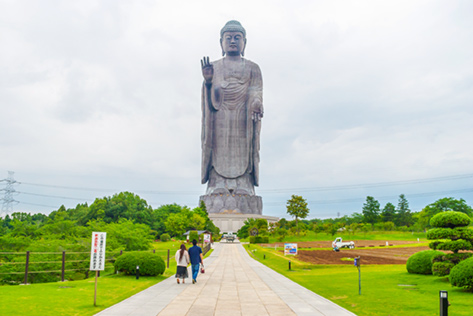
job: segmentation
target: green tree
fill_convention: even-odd
[[[395,224],[398,226],[408,226],[412,225],[412,216],[411,212],[409,208],[409,204],[404,194],[399,195],[398,205],[396,211],[396,215]]]
[[[368,223],[373,224],[379,221],[380,211],[380,206],[379,202],[372,197],[371,196],[367,196],[366,201],[363,206],[362,212],[364,218],[364,222]]]
[[[186,207],[181,206],[176,204],[166,204],[168,205],[163,205],[153,211],[151,215],[152,220],[151,228],[157,231],[157,236],[167,232],[165,223],[168,217],[173,214],[181,213]]]
[[[108,223],[117,222],[123,218],[133,220],[137,223],[141,223],[151,225],[152,221],[152,209],[145,200],[140,198],[139,196],[129,192],[122,192],[109,197],[105,197],[101,199],[96,199],[90,206],[87,214],[81,223],[87,222],[92,219],[97,219],[101,218]]]
[[[329,233],[332,237],[337,233],[338,229],[338,226],[335,224],[331,223],[327,223],[325,224],[324,225],[324,230],[328,235]]]
[[[396,215],[396,211],[395,207],[392,203],[388,202],[383,209],[383,210],[381,213],[381,217],[383,222],[394,222]]]
[[[189,226],[189,218],[183,213],[179,213],[177,214],[170,214],[166,220],[165,222],[166,230],[171,236],[180,236],[184,234]]]
[[[465,213],[472,218],[473,210],[469,205],[468,206],[463,198],[458,200],[451,197],[440,199],[428,205],[419,213],[418,218],[418,222],[419,226],[423,229],[431,227],[430,224],[430,219],[435,215],[441,212],[449,211],[453,211]]]
[[[299,231],[298,220],[299,218],[303,219],[307,217],[309,213],[309,209],[306,200],[301,197],[303,196],[292,195],[290,200],[287,201],[287,213],[292,216],[295,217],[297,234],[298,233],[299,235]]]

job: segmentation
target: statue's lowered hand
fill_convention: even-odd
[[[253,121],[259,121],[262,119],[263,115],[263,108],[262,104],[260,100],[255,100],[252,105],[252,117]]]
[[[206,83],[209,84],[212,82],[214,71],[213,66],[210,62],[209,59],[209,57],[203,57],[203,58],[201,61],[202,73]]]

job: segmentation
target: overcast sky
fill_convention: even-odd
[[[8,177],[7,171],[15,171],[15,211],[50,213],[62,204],[69,207],[123,191],[130,191],[139,195],[155,208],[172,203],[196,207],[207,186],[200,184],[201,83],[200,58],[208,55],[212,61],[221,58],[219,31],[228,20],[238,19],[246,29],[248,42],[245,57],[259,64],[263,75],[265,116],[262,124],[260,183],[257,194],[263,196],[264,215],[286,216],[285,204],[292,194],[302,195],[309,202],[310,218],[336,217],[360,212],[367,195],[377,198],[383,208],[388,201],[396,205],[400,194],[405,194],[413,211],[419,211],[426,205],[444,197],[462,198],[473,205],[473,1],[181,1],[42,1],[0,0],[0,180]]]

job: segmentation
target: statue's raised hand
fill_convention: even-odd
[[[201,61],[202,73],[206,83],[209,84],[212,82],[214,71],[213,66],[210,62],[209,59],[209,57],[203,57],[203,58]]]

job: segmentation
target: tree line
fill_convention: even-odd
[[[0,251],[61,251],[65,250],[86,251],[90,248],[90,236],[93,231],[107,231],[107,250],[124,250],[128,251],[150,249],[150,242],[159,238],[162,234],[166,233],[174,237],[181,237],[183,233],[189,230],[208,230],[218,235],[219,231],[209,218],[204,203],[192,209],[188,207],[175,204],[163,205],[154,210],[145,200],[130,192],[122,192],[109,197],[98,198],[91,204],[79,204],[74,208],[67,209],[63,206],[47,215],[17,212],[0,219]]]
[[[286,202],[287,214],[294,218],[291,222],[282,217],[277,223],[268,223],[263,219],[248,219],[239,232],[239,236],[245,238],[253,234],[273,236],[282,241],[288,235],[306,235],[309,230],[316,233],[323,232],[333,236],[340,231],[346,231],[352,233],[359,231],[366,233],[373,230],[384,231],[398,230],[403,231],[425,231],[430,228],[430,219],[435,215],[442,212],[451,211],[462,212],[472,218],[473,210],[464,199],[455,199],[451,197],[442,198],[426,206],[419,212],[411,212],[409,203],[405,195],[401,193],[396,206],[389,201],[382,209],[379,202],[373,196],[367,196],[360,212],[356,212],[349,216],[335,218],[306,220],[309,214],[308,202],[301,196],[294,195]]]

